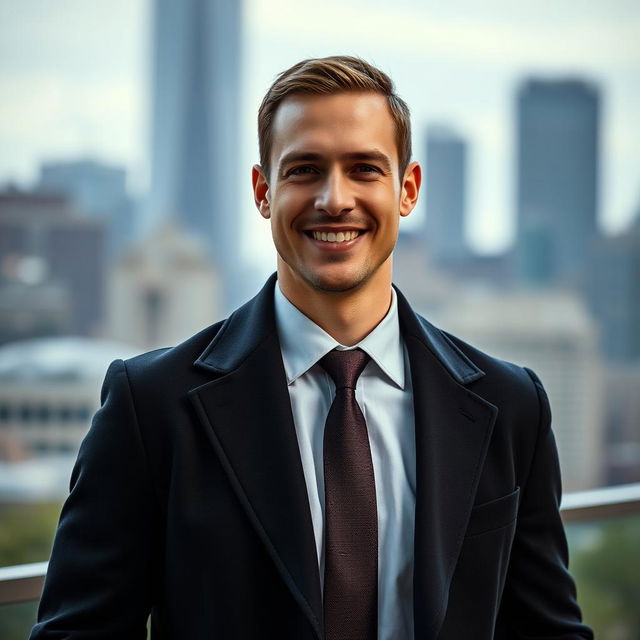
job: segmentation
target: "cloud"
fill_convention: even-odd
[[[640,63],[640,49],[637,35],[640,31],[640,10],[621,17],[615,11],[590,13],[572,4],[569,13],[560,12],[559,19],[553,19],[559,12],[555,2],[554,11],[531,8],[531,3],[518,3],[519,10],[503,11],[507,19],[496,10],[491,11],[483,4],[482,14],[467,13],[456,3],[456,13],[443,14],[429,8],[431,3],[378,4],[372,11],[364,10],[363,3],[335,6],[302,0],[295,3],[295,11],[288,0],[264,0],[252,3],[247,16],[250,23],[275,39],[284,39],[306,44],[321,40],[325,47],[335,46],[342,49],[347,42],[351,50],[374,47],[378,50],[411,55],[437,57],[503,66],[539,65],[553,68],[559,65],[582,68],[586,59],[599,65],[624,65]]]
[[[27,158],[42,160],[43,156],[91,153],[125,162],[139,163],[141,154],[141,102],[139,89],[134,83],[106,82],[97,78],[79,84],[66,76],[48,72],[27,74],[0,74],[0,85],[11,99],[3,101],[0,120],[0,147],[12,150],[11,154],[5,153],[0,160],[0,175],[7,173],[26,177]],[[32,176],[33,167],[27,174]]]

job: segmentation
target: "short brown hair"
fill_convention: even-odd
[[[401,177],[411,158],[411,135],[410,112],[406,103],[396,94],[393,82],[389,76],[374,66],[357,57],[343,56],[329,57],[303,60],[278,75],[276,79],[267,92],[258,111],[258,130],[260,161],[267,180],[269,178],[271,149],[273,140],[272,133],[273,121],[277,110],[282,101],[294,94],[309,94],[324,95],[348,92],[374,92],[386,96],[391,114],[395,124],[399,165]]]

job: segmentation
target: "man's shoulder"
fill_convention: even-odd
[[[517,381],[525,381],[529,386],[530,382],[530,370],[525,366],[499,358],[485,351],[446,331],[441,330],[442,334],[460,351],[480,368],[484,371],[485,375],[501,379],[513,379]]]
[[[187,375],[198,375],[194,364],[201,354],[211,343],[219,332],[225,321],[223,320],[207,327],[175,346],[156,349],[142,353],[124,361],[125,367],[130,378],[138,382],[156,383],[162,387],[169,382],[175,383]]]
[[[439,340],[443,344],[462,361],[467,362],[478,372],[468,384],[469,389],[481,395],[498,406],[514,403],[524,404],[532,407],[538,404],[539,396],[545,393],[542,385],[537,375],[527,366],[514,363],[497,357],[442,329],[436,327],[424,318],[418,315],[421,322],[429,326],[432,335],[437,335]]]
[[[536,373],[525,365],[521,365],[498,358],[482,350],[447,332],[442,332],[446,337],[453,344],[482,370],[486,374],[471,385],[470,389],[504,411],[509,409],[519,415],[529,418],[538,415],[542,404],[546,406],[548,402],[545,390]]]
[[[204,329],[175,346],[146,352],[125,361],[125,366],[131,382],[150,384],[162,389],[170,384],[174,390],[180,391],[186,388],[191,388],[232,370],[275,329],[273,306],[273,289],[275,282],[275,273],[256,295],[224,319]]]

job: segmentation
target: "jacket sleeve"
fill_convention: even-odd
[[[143,443],[139,429],[125,363],[119,359],[109,367],[102,390],[102,403],[82,444],[71,476],[70,493],[63,507],[54,543],[38,614],[38,622],[31,632],[31,640],[119,638],[125,640],[146,638],[146,623],[153,600],[154,573],[157,569],[158,530],[157,510]]]
[[[593,639],[593,632],[581,622],[581,613],[576,600],[576,588],[568,569],[568,548],[559,509],[561,494],[561,479],[556,445],[551,426],[551,414],[547,395],[538,377],[531,370],[526,369],[534,384],[538,396],[539,412],[538,438],[527,480],[523,490],[507,579],[499,619],[500,638],[535,640],[564,640]]]

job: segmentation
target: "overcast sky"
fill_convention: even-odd
[[[465,136],[470,144],[468,234],[476,248],[488,252],[502,249],[513,239],[513,122],[515,89],[523,76],[534,74],[546,77],[579,76],[595,82],[602,90],[601,225],[611,232],[623,227],[640,205],[640,5],[637,0],[451,0],[447,3],[431,0],[352,0],[345,2],[297,0],[245,0],[245,28],[242,168],[248,179],[238,207],[246,223],[245,252],[271,260],[267,228],[254,210],[249,189],[249,171],[257,156],[255,116],[260,99],[274,75],[303,57],[345,53],[360,55],[390,73],[413,111],[415,159],[423,161],[425,129],[429,123],[445,122]],[[133,189],[143,193],[147,176],[148,89],[150,0],[0,0],[0,182],[11,180],[26,184],[33,180],[42,159],[90,156],[127,165]],[[408,228],[421,222],[421,208],[404,223]]]

